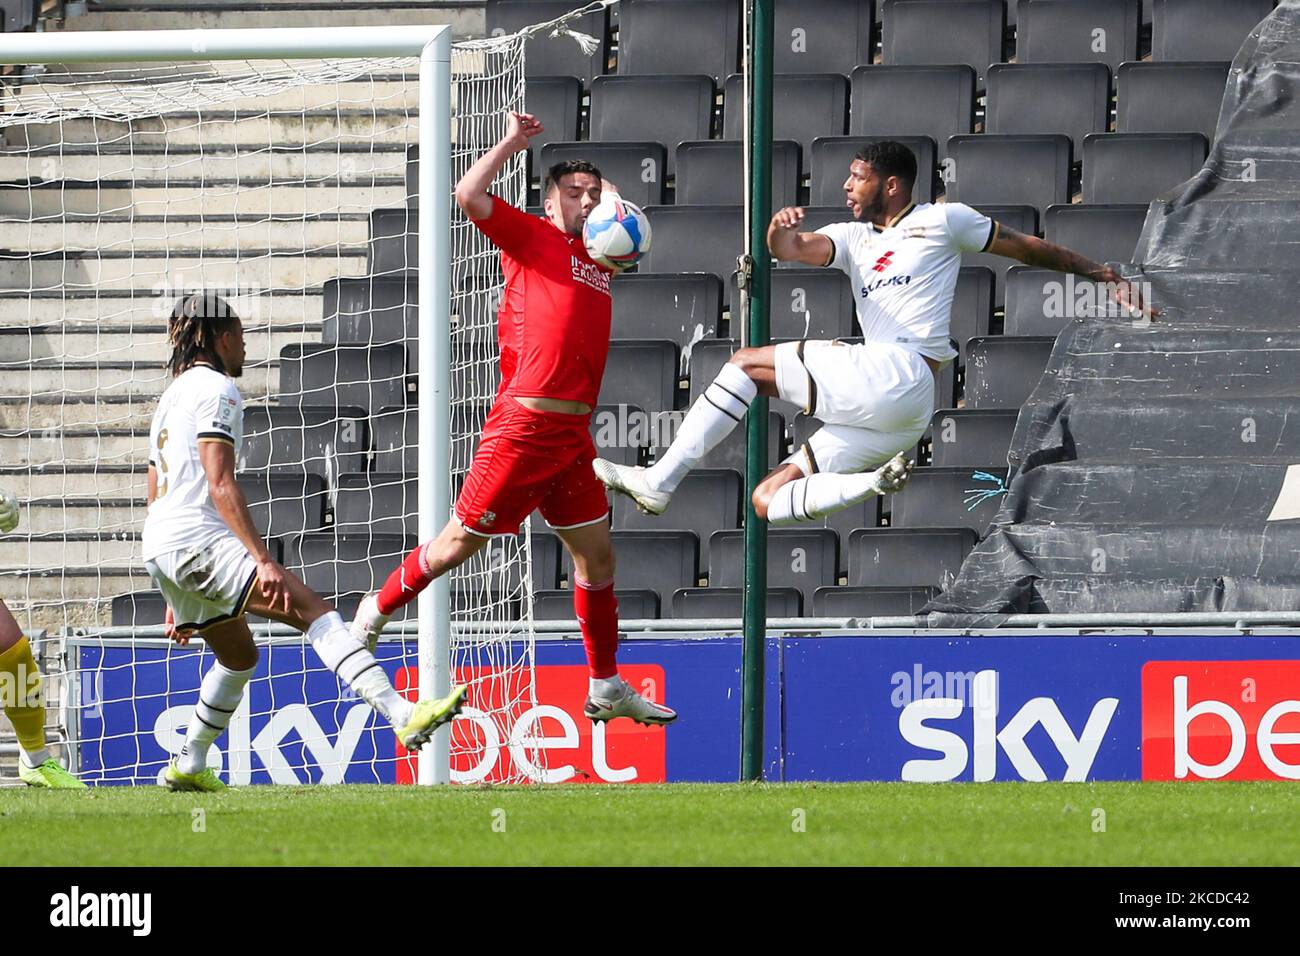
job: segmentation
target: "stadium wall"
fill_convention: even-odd
[[[1025,633],[1012,635],[814,634],[793,632],[768,638],[765,777],[774,781],[936,781],[1300,779],[1300,632],[1272,628],[1268,633]],[[740,636],[699,634],[626,638],[619,656],[627,680],[671,703],[682,716],[673,728],[643,728],[625,720],[594,728],[580,713],[587,675],[581,642],[573,639],[538,640],[537,707],[516,715],[514,736],[544,735],[548,782],[728,781],[738,779],[740,739]],[[333,675],[304,667],[301,641],[273,642],[261,659],[250,693],[218,748],[233,747],[232,783],[410,782],[413,769],[361,701],[340,703]],[[127,643],[73,637],[69,642],[80,672],[94,677],[76,691],[80,772],[91,783],[149,782],[181,743],[199,678],[199,654],[149,640]],[[524,753],[498,738],[476,759],[462,758],[452,777],[462,783],[494,782]],[[415,652],[397,639],[380,645],[397,687],[416,687],[415,675],[397,663]]]

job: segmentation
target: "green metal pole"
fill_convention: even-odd
[[[749,47],[746,51],[746,70],[751,74],[749,106],[749,223],[748,250],[750,265],[746,345],[757,348],[769,344],[770,259],[765,237],[771,213],[772,91],[773,61],[773,0],[750,0],[747,9]],[[765,670],[767,527],[754,513],[752,493],[768,470],[768,399],[759,395],[752,403],[747,419],[747,437],[744,606],[743,611],[742,743],[741,780],[762,780]]]

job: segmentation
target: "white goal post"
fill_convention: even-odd
[[[418,391],[418,533],[421,541],[432,538],[449,515],[453,483],[448,465],[452,454],[451,411],[451,276],[452,242],[450,201],[452,189],[451,27],[443,25],[401,27],[187,30],[135,32],[79,32],[0,35],[0,64],[106,64],[235,60],[298,60],[399,57],[419,59],[418,256],[418,341],[420,380]],[[418,610],[420,696],[444,696],[451,682],[451,597],[449,576],[442,577],[420,597]],[[449,781],[450,729],[444,727],[420,756],[418,778],[422,784]]]

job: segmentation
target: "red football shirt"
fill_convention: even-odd
[[[494,195],[492,211],[488,218],[471,221],[499,247],[506,284],[499,313],[498,330],[502,379],[497,397],[545,397],[581,402],[596,407],[609,346],[611,318],[610,273],[589,258],[581,236],[569,236],[544,218],[527,214]]]

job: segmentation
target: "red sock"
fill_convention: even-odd
[[[429,575],[423,555],[426,545],[421,545],[409,553],[398,568],[393,571],[377,595],[377,607],[380,613],[388,616],[415,599],[418,594],[432,582],[433,578]]]
[[[618,626],[617,605],[612,578],[603,584],[593,585],[574,575],[574,603],[576,616],[580,624],[591,677],[599,679],[612,677],[617,674],[616,654],[618,643]]]

